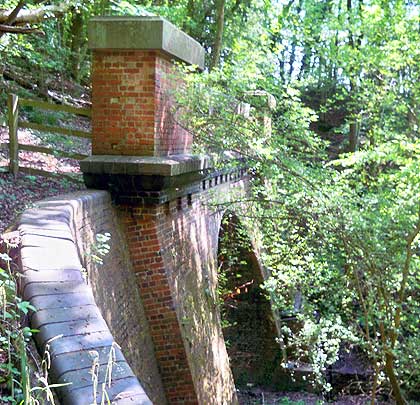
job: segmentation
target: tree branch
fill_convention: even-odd
[[[1,37],[3,33],[19,33],[26,34],[31,33],[41,35],[45,35],[44,31],[35,28],[27,27],[17,27],[10,25],[8,25],[0,24],[0,37]]]
[[[26,0],[20,0],[19,2],[13,11],[10,13],[5,22],[5,24],[11,26],[15,21],[17,17],[17,16],[24,5],[25,1]],[[4,34],[6,32],[12,32],[8,30],[9,31],[4,31],[0,32],[0,39]]]
[[[15,8],[9,15],[6,21],[4,22],[8,25],[12,25],[15,21],[20,11],[23,7],[25,2],[24,0],[20,0],[16,7]]]
[[[9,18],[13,17],[13,25],[22,25],[30,23],[30,24],[42,22],[43,20],[51,17],[51,15],[55,16],[63,15],[66,10],[66,5],[51,6],[53,5],[35,9],[23,10],[19,9],[17,15],[13,16],[17,8],[17,6],[13,11],[7,10],[0,10],[0,23],[5,24],[10,24]]]

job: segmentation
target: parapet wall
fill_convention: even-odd
[[[115,360],[111,372],[111,385],[105,388],[113,404],[165,404],[166,401],[143,308],[131,268],[126,242],[108,193],[103,191],[83,191],[39,202],[35,208],[25,211],[16,225],[21,235],[20,264],[21,277],[20,286],[23,298],[31,302],[38,310],[30,316],[31,326],[40,331],[34,336],[41,353],[48,344],[52,359],[50,373],[53,383],[72,383],[59,389],[59,395],[63,404],[83,405],[101,400],[102,384],[105,380],[110,353],[115,350]],[[98,233],[111,233],[110,252],[104,256],[102,264],[97,263],[93,258],[95,240]],[[99,362],[98,387],[96,394],[92,382],[92,364]]]

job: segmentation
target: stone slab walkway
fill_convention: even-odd
[[[84,191],[38,203],[36,208],[25,211],[19,220],[17,228],[21,237],[20,260],[20,289],[24,299],[29,301],[38,310],[30,315],[31,327],[40,331],[34,336],[41,355],[47,350],[51,357],[50,373],[53,383],[64,385],[57,390],[63,405],[83,405],[101,402],[102,396],[107,395],[113,404],[152,404],[115,341],[95,302],[91,289],[85,281],[74,234],[76,216],[83,216],[83,210],[94,201],[95,193],[103,193],[98,191]]]

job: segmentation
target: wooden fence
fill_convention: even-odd
[[[71,153],[42,146],[22,144],[18,142],[18,128],[27,128],[43,132],[54,133],[83,138],[91,138],[90,132],[55,126],[46,125],[25,121],[19,119],[19,106],[27,106],[44,110],[64,112],[84,116],[91,117],[91,109],[75,107],[64,105],[59,105],[46,102],[19,98],[17,95],[9,94],[8,99],[8,111],[7,122],[9,129],[9,143],[0,143],[0,147],[9,147],[9,172],[16,176],[19,171],[25,173],[50,177],[64,176],[71,180],[75,180],[71,175],[63,173],[57,174],[39,169],[19,166],[19,150],[49,154],[60,157],[69,158],[80,160],[88,156],[87,154]]]

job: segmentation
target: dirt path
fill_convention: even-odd
[[[318,405],[322,404],[343,405],[361,405],[370,404],[370,397],[366,395],[340,395],[337,399],[330,402],[325,402],[321,396],[305,392],[273,392],[256,388],[238,392],[239,405]],[[392,405],[392,402],[379,401],[375,401],[375,405]]]
[[[38,169],[46,170],[58,174],[57,178],[50,178],[41,176],[18,174],[17,178],[7,173],[0,173],[0,234],[2,234],[13,222],[18,214],[27,208],[31,207],[35,202],[48,197],[83,189],[84,187],[83,182],[77,183],[69,182],[64,176],[60,178],[59,173],[80,173],[79,165],[77,161],[73,159],[62,159],[54,156],[24,151],[19,154],[19,164],[26,167],[32,167]],[[19,143],[34,145],[56,146],[27,130],[19,131]],[[62,150],[78,152],[90,150],[90,144],[88,140],[77,140],[70,145],[64,144],[59,146]],[[0,149],[0,167],[6,168],[8,164],[8,152],[4,149]],[[8,137],[7,128],[0,127],[0,143],[4,142],[8,142]]]

